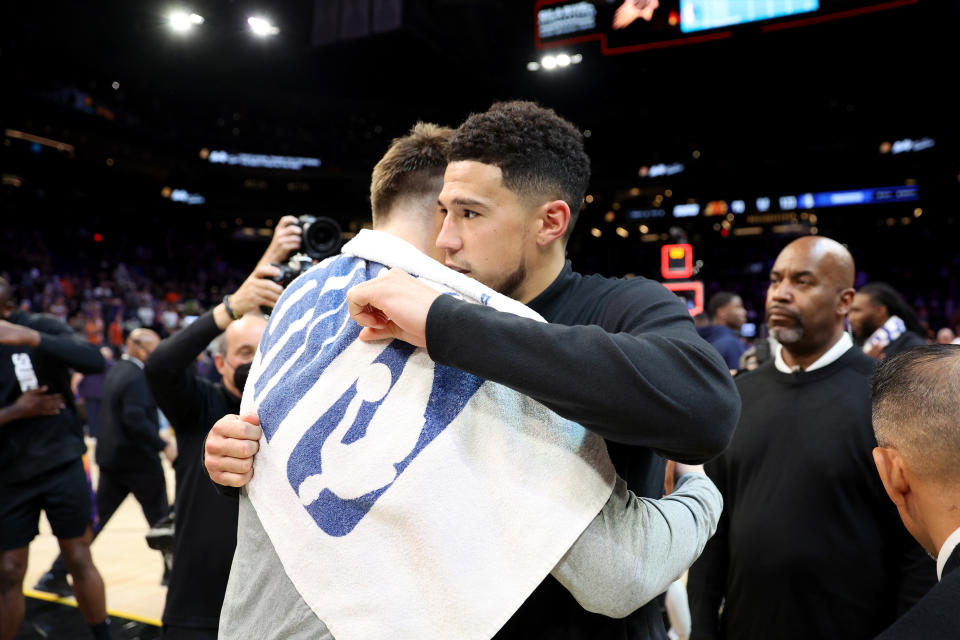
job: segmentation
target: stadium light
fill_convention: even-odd
[[[275,35],[279,33],[279,28],[272,24],[264,18],[258,17],[249,17],[247,20],[248,24],[255,35],[261,37],[265,37]]]
[[[171,28],[175,31],[180,33],[184,33],[192,29],[193,26],[203,24],[205,18],[195,13],[187,13],[183,11],[177,11],[170,14],[168,19]]]

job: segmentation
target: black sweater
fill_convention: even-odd
[[[551,323],[541,323],[441,295],[431,307],[427,319],[427,348],[433,360],[512,387],[606,438],[615,468],[637,495],[659,498],[663,492],[664,460],[655,454],[687,462],[703,462],[724,450],[739,416],[739,401],[727,367],[717,351],[699,337],[685,305],[659,283],[641,278],[626,280],[581,275],[573,272],[568,261],[558,278],[529,305]],[[496,638],[568,638],[601,639],[666,638],[658,602],[648,604],[621,621],[586,612],[552,577],[548,577],[503,628]]]
[[[46,471],[81,457],[85,451],[81,422],[78,417],[70,385],[70,369],[85,373],[101,373],[105,367],[105,362],[97,347],[78,336],[64,323],[52,316],[15,311],[7,318],[9,322],[34,329],[41,334],[40,344],[35,348],[0,344],[0,406],[11,406],[27,388],[48,387],[50,393],[61,393],[67,406],[56,415],[22,419],[0,426],[0,486],[6,486],[32,478]]]
[[[164,449],[165,443],[159,436],[159,423],[157,407],[140,366],[132,360],[123,359],[116,363],[105,376],[102,403],[99,415],[96,462],[103,469],[120,472],[139,471],[159,465],[158,453]]]
[[[240,399],[225,389],[221,383],[213,383],[194,374],[192,364],[205,347],[221,333],[214,321],[211,311],[160,344],[146,362],[145,373],[155,399],[175,430],[178,444],[178,456],[174,465],[176,480],[174,562],[162,620],[167,625],[216,629],[236,542],[238,502],[222,498],[210,481],[202,462],[203,443],[209,430],[215,422],[226,414],[239,412]]]
[[[897,511],[884,492],[871,455],[874,443],[868,382],[876,362],[853,347],[833,363],[811,372],[782,373],[770,362],[755,371],[736,378],[744,411],[729,449],[706,469],[723,494],[725,503],[718,530],[689,574],[688,589],[693,617],[693,638],[850,640],[873,637],[923,594],[935,581],[935,566],[902,526]],[[723,616],[717,616],[724,597]]]

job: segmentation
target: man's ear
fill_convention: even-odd
[[[844,316],[848,315],[856,292],[854,288],[847,288],[840,292],[840,294],[837,305],[837,312],[839,316]]]
[[[902,456],[896,449],[878,446],[873,449],[873,457],[882,483],[888,496],[903,513],[905,506],[905,496],[910,490],[910,485],[906,475]]]
[[[568,204],[562,200],[554,200],[541,206],[539,213],[540,224],[536,232],[538,245],[545,247],[564,236],[570,222],[571,212]]]
[[[217,371],[223,376],[223,370],[225,366],[225,360],[222,354],[216,352],[213,357],[214,364]]]

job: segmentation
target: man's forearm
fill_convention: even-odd
[[[636,497],[619,477],[607,503],[552,572],[585,609],[612,617],[624,617],[665,591],[697,558],[716,528],[722,509],[722,496],[706,475],[689,473],[681,477],[673,494],[659,500]]]
[[[688,337],[683,331],[649,331],[640,336],[623,333],[610,333],[596,325],[566,326],[539,322],[441,296],[432,305],[427,320],[427,345],[430,355],[441,364],[450,365],[510,387],[545,404],[555,412],[612,441],[649,447],[666,457],[688,463],[700,463],[723,451],[739,418],[739,396],[723,360],[690,329]]]

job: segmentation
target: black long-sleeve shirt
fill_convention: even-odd
[[[528,305],[551,323],[541,323],[441,296],[431,306],[427,320],[427,349],[433,360],[509,386],[606,438],[615,468],[636,494],[657,499],[663,492],[664,460],[656,454],[687,462],[702,462],[720,453],[729,441],[739,415],[739,399],[727,367],[717,352],[699,337],[685,305],[659,283],[641,278],[622,280],[576,274],[568,262],[557,279]],[[503,628],[496,638],[577,638],[602,639],[666,638],[658,602],[651,603],[619,621],[584,611],[552,577],[548,577]]]
[[[56,467],[81,457],[85,451],[81,422],[77,414],[70,385],[70,369],[85,373],[99,373],[105,369],[105,361],[97,347],[78,336],[64,323],[52,316],[14,311],[6,320],[40,332],[40,343],[36,348],[0,344],[0,406],[11,406],[23,392],[29,389],[47,386],[50,392],[63,395],[66,407],[55,416],[40,416],[18,420],[0,426],[0,486],[24,481]]]
[[[211,311],[160,344],[145,363],[145,374],[158,405],[171,422],[177,436],[178,456],[174,465],[176,480],[174,563],[162,620],[167,625],[216,629],[236,542],[238,502],[220,497],[202,465],[203,443],[210,428],[222,416],[239,411],[240,398],[227,391],[222,385],[196,376],[190,366],[203,349],[221,333],[213,318]]]
[[[689,573],[688,590],[693,617],[692,638],[850,640],[874,637],[935,584],[935,565],[905,530],[879,479],[871,454],[875,443],[871,420],[869,381],[876,362],[853,347],[833,363],[814,371],[787,373],[777,370],[772,362],[736,379],[743,403],[743,415],[728,451],[707,465],[707,471],[724,496],[724,509],[717,532]]]
[[[132,360],[122,359],[113,366],[105,377],[101,409],[99,415],[96,461],[101,468],[114,471],[139,471],[159,464],[158,453],[164,449],[166,443],[159,437],[159,421],[156,403],[151,393],[141,366]]]

